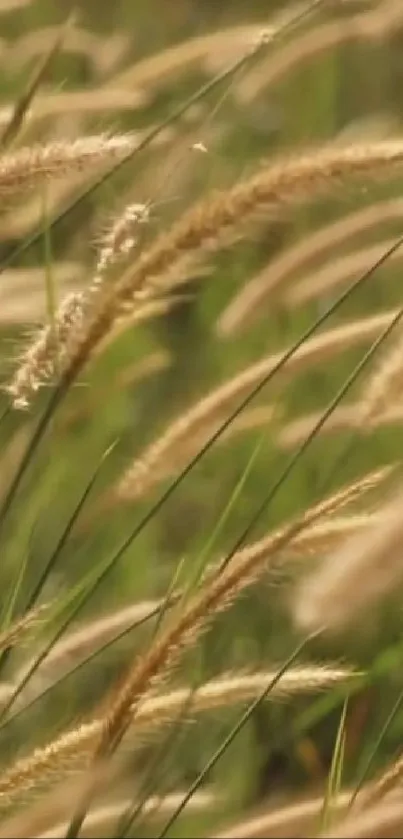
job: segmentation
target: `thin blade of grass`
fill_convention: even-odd
[[[27,603],[25,611],[29,611],[35,603],[44,585],[55,565],[89,496],[102,468],[115,446],[115,442],[103,453],[83,491],[64,529],[61,534],[54,550],[45,566]],[[60,629],[56,636],[46,647],[46,654],[41,653],[28,670],[28,671],[0,711],[0,722],[4,719],[10,708],[40,664],[44,659],[60,636]],[[8,657],[9,651],[6,650],[0,657],[0,672]]]
[[[44,231],[43,241],[44,245],[44,273],[47,315],[49,324],[54,336],[54,340],[56,340],[57,331],[55,327],[56,321],[56,314],[58,302],[57,299],[57,292],[55,275],[53,269],[53,264],[51,234],[48,218],[48,188],[46,182],[43,186],[43,209]],[[57,365],[58,346],[55,346],[56,363]]]
[[[170,756],[172,747],[182,732],[187,712],[190,708],[192,703],[194,692],[198,686],[194,684],[192,692],[185,700],[180,711],[158,749],[150,762],[148,769],[138,794],[138,800],[134,799],[132,804],[122,815],[116,827],[116,835],[119,839],[123,839],[138,820],[143,812],[146,801],[155,789],[155,780],[157,772],[161,778],[161,773],[166,765],[166,759]]]
[[[348,702],[347,698],[344,703],[338,728],[336,738],[326,790],[320,822],[320,833],[326,832],[330,824],[331,818],[331,810],[332,804],[340,792],[345,749],[345,730]]]
[[[403,690],[401,690],[391,709],[374,742],[371,746],[367,757],[357,780],[353,794],[348,805],[349,810],[353,806],[364,784],[368,777],[380,748],[391,726],[403,704]]]
[[[257,709],[262,704],[281,678],[306,648],[310,641],[319,633],[316,633],[304,639],[296,648],[268,685],[250,705],[240,717],[220,746],[215,752],[190,787],[186,795],[180,804],[167,821],[157,839],[164,839],[183,811],[194,794],[198,790],[214,767],[237,736],[249,721]],[[66,839],[70,839],[76,833],[71,833],[70,835],[66,835]]]
[[[268,493],[264,498],[246,527],[219,567],[218,573],[222,573],[251,532],[271,503],[284,483],[327,421],[338,406],[343,398],[384,342],[398,325],[403,317],[403,306],[392,320],[373,343],[361,360],[355,367],[306,437],[292,456]],[[339,465],[339,458],[336,462],[336,469]],[[342,452],[342,457],[345,458],[345,452]]]
[[[249,459],[224,508],[210,536],[196,557],[194,564],[194,570],[186,586],[178,599],[180,610],[184,607],[193,590],[198,584],[203,574],[206,559],[229,515],[241,493],[243,487],[252,468],[256,458],[265,440],[265,432],[263,431],[257,443],[254,447]]]
[[[0,629],[3,633],[7,629],[15,616],[14,611],[25,575],[29,560],[29,551],[25,549],[21,561],[17,564],[17,568],[14,580],[11,584],[8,594],[4,599],[5,600],[0,615]],[[38,521],[36,518],[32,523],[30,529],[30,539],[32,540]],[[8,650],[3,650],[0,654],[0,665],[2,657],[8,655]]]
[[[55,689],[72,676],[73,676],[112,646],[117,643],[128,635],[134,630],[147,623],[154,618],[158,616],[162,608],[166,608],[165,602],[158,605],[145,616],[136,620],[129,626],[122,630],[65,673],[63,674],[50,685],[7,719],[0,724],[0,731],[5,730],[9,725],[18,720],[21,716],[46,697]],[[172,606],[178,599],[179,595],[172,595]]]
[[[117,444],[115,440],[102,455],[95,467],[76,505],[61,534],[53,552],[45,566],[27,603],[26,610],[31,610],[35,604],[50,574],[54,568],[88,499],[103,467]]]
[[[10,145],[16,138],[23,125],[26,114],[53,61],[60,51],[64,39],[68,29],[74,20],[74,14],[70,14],[64,24],[61,26],[60,31],[54,42],[50,47],[48,52],[44,54],[34,71],[25,90],[16,101],[10,119],[5,125],[0,134],[0,149],[4,149]]]
[[[403,649],[403,644],[399,641],[393,648],[379,654],[370,670],[360,676],[356,681],[344,686],[335,686],[332,692],[316,699],[293,720],[290,728],[286,734],[282,733],[275,743],[276,748],[283,749],[292,748],[292,743],[302,735],[317,726],[339,706],[366,687],[375,684],[385,676],[393,672],[400,663]],[[392,711],[398,705],[397,701],[388,718],[392,716]]]

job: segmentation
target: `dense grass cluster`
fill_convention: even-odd
[[[85,1],[73,11],[42,0],[4,0],[0,5],[0,201],[1,390],[0,399],[0,836],[39,837],[111,836],[298,837],[403,836],[403,811],[399,794],[403,773],[402,583],[403,532],[401,467],[403,306],[401,290],[403,141],[401,103],[395,92],[401,70],[402,0],[283,2],[251,5],[222,3],[214,14],[187,0],[167,11],[160,0],[142,5],[118,3],[112,13]]]

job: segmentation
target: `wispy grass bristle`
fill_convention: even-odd
[[[55,142],[45,146],[41,145],[25,147],[3,155],[0,161],[0,194],[4,197],[13,193],[33,187],[42,182],[52,178],[64,176],[71,172],[79,171],[89,166],[94,167],[107,164],[128,154],[137,142],[136,138],[129,135],[122,135],[110,136],[101,134],[79,138],[74,141],[66,142]]]

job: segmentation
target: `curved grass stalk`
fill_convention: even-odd
[[[321,53],[326,52],[348,41],[364,40],[369,42],[378,41],[400,27],[403,19],[402,7],[393,0],[384,0],[376,9],[350,16],[345,19],[318,25],[312,30],[299,36],[283,47],[280,53],[261,63],[238,88],[238,95],[243,104],[249,103],[262,93],[264,89],[277,82],[286,74],[296,69],[301,62],[311,59]]]
[[[277,353],[255,363],[223,384],[197,403],[169,426],[162,436],[145,451],[126,472],[116,489],[117,497],[124,500],[133,500],[140,497],[161,480],[169,476],[199,448],[220,425],[227,412],[259,381],[276,368],[283,353]],[[286,368],[287,374],[294,374],[317,362],[323,363],[325,359],[376,336],[397,314],[393,312],[361,319],[336,327],[305,342],[293,356]]]
[[[392,244],[393,239],[388,239],[377,244],[361,247],[351,253],[334,260],[328,265],[314,272],[309,276],[300,280],[291,288],[285,292],[284,299],[289,306],[299,305],[333,292],[342,284],[346,282],[357,273],[364,271]],[[398,251],[388,265],[391,265],[401,260],[401,255]]]
[[[294,273],[299,273],[303,269],[307,270],[311,261],[315,269],[318,258],[323,259],[327,253],[355,236],[384,223],[401,220],[403,216],[403,200],[399,198],[379,202],[349,214],[328,225],[320,228],[288,248],[242,287],[219,316],[216,326],[217,334],[223,338],[229,337],[248,327],[257,319],[266,316],[265,304],[284,296]]]

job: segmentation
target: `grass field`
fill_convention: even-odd
[[[403,810],[399,795],[403,775],[402,504],[401,479],[403,350],[401,274],[403,257],[402,0],[202,3],[196,0],[57,3],[43,0],[1,0],[0,5],[0,671],[0,836],[39,837],[224,837],[403,836]]]

